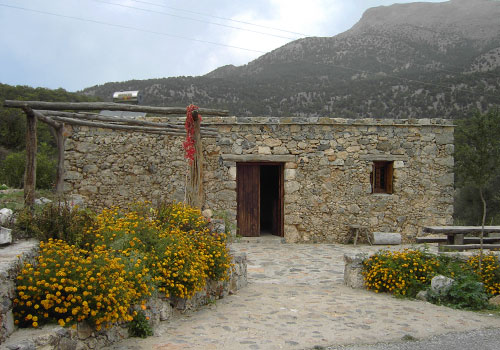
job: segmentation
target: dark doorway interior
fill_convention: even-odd
[[[260,234],[279,234],[276,231],[278,213],[279,191],[279,183],[280,167],[276,165],[261,165],[260,170]]]

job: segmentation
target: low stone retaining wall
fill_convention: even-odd
[[[12,350],[82,350],[99,349],[129,337],[127,325],[122,323],[101,331],[95,331],[85,323],[78,324],[76,329],[66,328],[54,325],[48,325],[38,329],[20,329],[15,332],[14,321],[12,313],[12,302],[15,292],[15,285],[14,280],[23,262],[27,259],[31,259],[37,255],[38,242],[29,240],[29,250],[23,245],[24,252],[17,249],[18,254],[13,255],[15,263],[7,270],[1,269],[1,307],[2,336],[0,343],[5,342],[1,347]],[[247,285],[247,262],[245,253],[233,257],[233,266],[229,278],[225,281],[208,281],[204,289],[196,294],[190,299],[154,297],[150,298],[146,304],[145,316],[149,317],[149,321],[154,330],[162,321],[168,321],[185,313],[197,310],[202,306],[233,293]],[[21,260],[15,257],[21,253]],[[4,314],[4,302],[7,310]],[[11,337],[5,340],[11,333]]]
[[[369,257],[365,254],[357,253],[359,254],[344,254],[344,284],[350,287],[355,289],[359,289],[364,288],[364,279],[362,273],[363,261]]]
[[[6,246],[0,248],[0,345],[15,330],[14,323],[14,319],[12,310],[13,306],[12,301],[15,295],[15,278],[20,270],[25,261],[33,260],[38,253],[38,240],[28,240],[26,241],[18,241],[13,244]]]

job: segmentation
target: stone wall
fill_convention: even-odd
[[[446,225],[452,223],[453,207],[453,151],[453,126],[450,121],[438,119],[411,120],[314,118],[278,118],[206,117],[201,124],[217,128],[220,136],[203,138],[205,160],[204,181],[207,208],[226,211],[232,219],[236,221],[236,166],[238,162],[264,161],[283,162],[285,169],[284,238],[289,242],[344,242],[350,224],[366,225],[370,231],[400,232],[405,242],[411,241],[423,225]],[[68,193],[84,195],[93,207],[103,207],[117,204],[122,205],[137,200],[183,200],[187,164],[183,158],[182,138],[81,128],[75,128],[66,143],[66,189]],[[374,161],[392,161],[394,168],[393,194],[371,194],[370,175]],[[158,120],[182,123],[182,119],[162,118]]]
[[[32,262],[38,253],[38,241],[34,240],[28,240],[26,241],[17,241],[13,244],[0,247],[0,345],[15,330],[12,301],[15,296],[15,278],[26,260]]]

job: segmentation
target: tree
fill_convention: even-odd
[[[470,186],[474,188],[478,191],[482,205],[482,218],[481,223],[482,227],[480,239],[480,254],[479,267],[481,268],[483,249],[484,228],[486,216],[487,206],[485,198],[485,190],[491,181],[495,179],[500,169],[500,110],[497,107],[484,114],[478,112],[470,118],[459,121],[455,133],[455,161],[458,186]]]

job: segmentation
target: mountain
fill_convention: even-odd
[[[296,40],[260,57],[244,66],[223,66],[203,76],[195,77],[179,77],[110,83],[85,89],[82,93],[110,100],[113,92],[121,90],[141,90],[144,95],[144,104],[167,106],[181,106],[193,103],[208,108],[226,108],[234,115],[303,116],[319,116],[397,118],[425,118],[434,117],[457,118],[476,110],[485,111],[493,105],[500,105],[500,1],[488,0],[452,0],[440,3],[426,3],[422,2],[384,6],[368,9],[357,24],[347,31],[332,37],[313,37]]]

